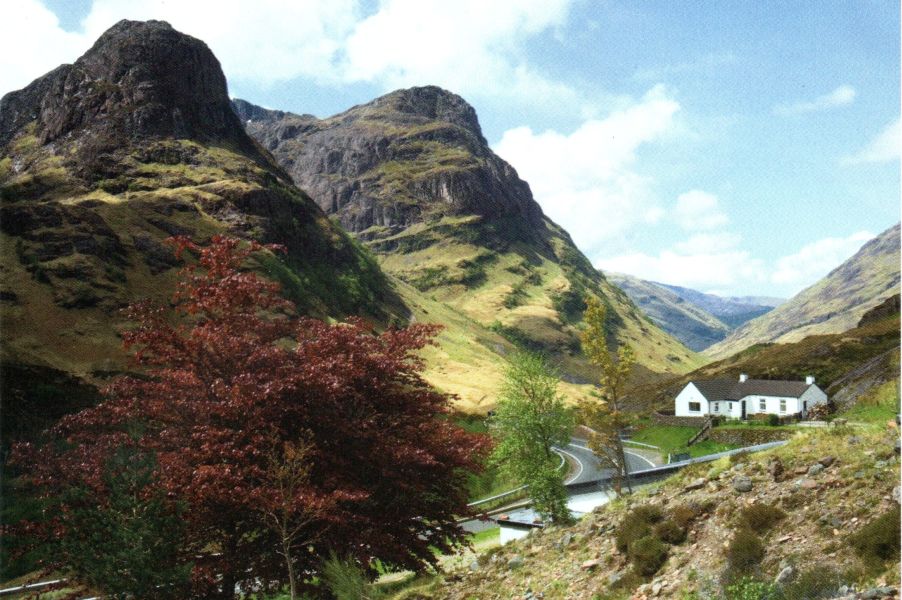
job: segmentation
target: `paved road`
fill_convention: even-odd
[[[612,470],[602,468],[598,465],[598,460],[583,440],[573,438],[565,449],[558,449],[566,454],[578,464],[576,470],[565,483],[572,484],[598,480],[606,476]],[[656,466],[653,462],[625,448],[627,464],[629,472],[644,470]]]

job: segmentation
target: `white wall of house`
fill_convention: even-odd
[[[783,416],[792,415],[799,412],[798,398],[779,396],[756,396],[745,396],[747,415],[764,414],[773,414]]]
[[[675,416],[705,416],[709,414],[709,404],[707,400],[691,381],[676,397],[674,406]]]
[[[800,410],[804,416],[807,416],[807,410],[818,404],[826,404],[828,401],[828,395],[816,385],[812,385],[800,396],[799,401]]]

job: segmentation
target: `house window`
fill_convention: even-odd
[[[760,397],[759,402],[759,410],[762,411],[766,411],[766,399]]]
[[[779,409],[781,413],[785,413],[786,411],[786,400],[781,398],[780,402]]]
[[[700,412],[701,409],[700,402],[689,402],[688,406],[690,412]]]
[[[714,403],[713,405],[714,409],[713,407],[714,412],[719,412],[719,403]]]

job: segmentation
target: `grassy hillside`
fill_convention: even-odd
[[[411,598],[459,600],[479,598],[521,598],[617,600],[657,597],[684,600],[766,598],[799,599],[837,597],[843,585],[860,591],[899,586],[899,506],[892,493],[898,482],[898,462],[892,450],[897,431],[887,431],[878,425],[854,428],[844,427],[797,433],[786,447],[691,467],[630,497],[599,508],[571,527],[552,527],[449,566],[446,574],[413,582],[409,591],[396,593],[391,599]],[[752,491],[739,493],[733,485],[740,479],[746,480]],[[780,573],[786,571],[780,585],[773,583]]]
[[[692,350],[701,351],[726,337],[732,328],[713,315],[685,299],[673,290],[661,285],[624,274],[614,273],[605,273],[608,279],[627,293],[632,300],[661,328],[681,341]]]
[[[854,326],[865,312],[899,291],[900,277],[900,228],[897,224],[866,244],[854,255],[818,282],[763,316],[750,321],[735,331],[723,341],[707,349],[705,353],[714,358],[723,358],[756,344],[777,342],[782,343],[799,341],[807,336],[841,332]]]

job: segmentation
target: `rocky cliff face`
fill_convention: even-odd
[[[259,160],[264,159],[241,128],[229,104],[225,79],[217,59],[203,42],[174,30],[167,23],[159,21],[138,22],[121,21],[104,33],[88,51],[73,64],[61,66],[35,81],[23,90],[6,95],[0,103],[0,145],[5,145],[25,126],[33,123],[33,133],[41,145],[76,135],[81,142],[78,158],[82,163],[90,152],[96,153],[120,147],[124,141],[142,141],[152,138],[190,139],[201,142],[228,145]]]
[[[3,364],[39,365],[91,379],[122,368],[125,362],[116,331],[124,326],[118,309],[139,298],[167,301],[173,289],[177,262],[164,238],[185,234],[201,242],[219,232],[286,246],[285,256],[261,255],[258,267],[281,282],[302,311],[320,315],[364,314],[383,321],[406,318],[407,311],[376,264],[303,193],[243,129],[228,100],[225,78],[215,57],[204,43],[176,31],[164,22],[121,22],[102,35],[87,53],[72,64],[61,66],[0,101],[0,307],[3,323]],[[4,400],[29,391],[17,388],[16,394],[4,393]],[[19,387],[41,383],[33,377]],[[20,369],[9,372],[32,373],[35,369]]]
[[[494,154],[483,138],[474,109],[459,96],[432,86],[397,91],[325,120],[260,108],[239,100],[233,105],[250,133],[272,152],[298,185],[307,190],[325,212],[336,215],[347,230],[358,233],[375,226],[398,229],[426,219],[448,215],[475,214],[490,218],[518,216],[528,227],[541,228],[543,214],[527,186],[513,168]]]
[[[328,213],[370,247],[386,271],[519,345],[550,354],[570,382],[587,383],[596,375],[581,355],[578,333],[586,293],[602,297],[609,308],[610,339],[633,344],[640,358],[639,379],[654,378],[662,373],[684,372],[700,364],[698,357],[646,319],[621,291],[609,283],[574,245],[568,234],[545,216],[528,187],[512,167],[492,152],[483,136],[474,109],[456,94],[432,86],[397,91],[327,119],[263,109],[240,100],[232,103],[249,133],[276,158],[282,168]]]

